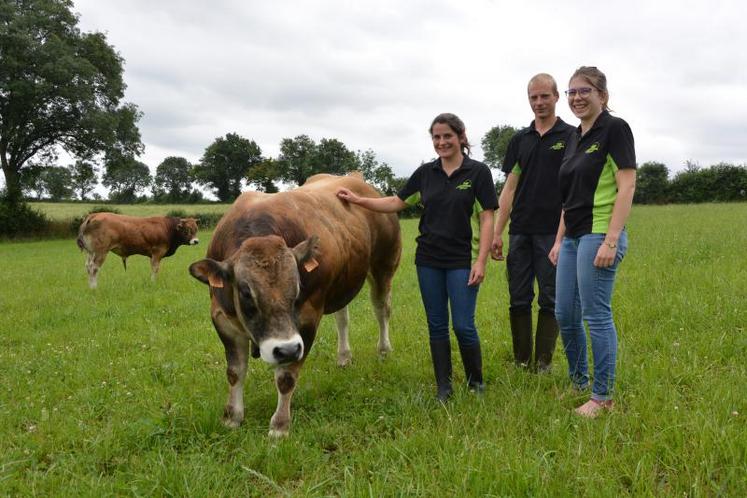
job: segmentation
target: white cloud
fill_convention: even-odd
[[[613,110],[630,123],[636,138],[638,161],[663,161],[673,172],[689,158],[705,165],[720,161],[747,163],[743,142],[747,132],[747,57],[743,51],[747,44],[740,2],[648,1],[609,2],[423,1],[224,1],[76,0],[84,31],[103,31],[126,61],[127,100],[136,103],[144,114],[140,126],[146,150],[143,160],[153,168],[168,155],[180,155],[196,162],[213,139],[233,131],[256,141],[266,155],[276,155],[280,139],[304,133],[316,139],[336,137],[353,149],[372,149],[402,177],[433,155],[426,131],[434,115],[448,110],[462,116],[474,145],[496,124],[527,125],[532,117],[525,98],[525,84],[535,72],[554,73],[562,90],[575,67],[594,64],[607,73]],[[557,113],[570,123],[576,123],[561,98]]]

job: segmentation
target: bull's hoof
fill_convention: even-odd
[[[228,418],[222,418],[222,422],[224,426],[230,429],[236,429],[241,426],[242,421],[240,420],[236,420]]]
[[[287,429],[283,430],[273,429],[271,428],[268,433],[268,437],[275,439],[280,439],[288,436],[289,433]]]
[[[224,413],[222,418],[222,422],[224,426],[231,429],[235,429],[239,427],[243,420],[243,410],[240,412],[234,411],[230,405],[226,405],[224,408]]]
[[[387,342],[388,343],[380,344],[378,346],[378,350],[379,354],[381,357],[385,357],[390,353],[394,350],[393,349],[391,345]]]
[[[345,351],[347,352],[339,352],[337,356],[337,365],[340,367],[345,367],[351,364],[352,360],[352,355],[350,351]]]

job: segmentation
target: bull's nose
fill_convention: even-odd
[[[272,351],[273,357],[279,364],[295,362],[300,359],[302,351],[302,345],[299,343],[291,343],[286,345],[279,345],[274,347]]]
[[[191,240],[190,241],[190,245],[197,245],[199,243],[199,239],[195,238]]]

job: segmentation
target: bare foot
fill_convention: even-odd
[[[589,399],[586,403],[575,409],[575,413],[586,418],[595,418],[604,411],[611,411],[614,405],[613,400],[600,401],[593,399]]]

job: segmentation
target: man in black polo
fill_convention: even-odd
[[[541,73],[533,77],[528,83],[528,100],[535,117],[530,126],[516,133],[509,144],[502,168],[507,177],[499,199],[499,210],[492,246],[492,258],[498,260],[503,260],[503,232],[510,216],[509,249],[506,263],[509,287],[510,303],[509,313],[515,363],[519,366],[536,368],[542,372],[549,371],[559,329],[555,318],[555,268],[548,259],[548,254],[553,246],[561,211],[558,174],[567,141],[574,129],[555,115],[555,107],[559,97],[556,81],[548,74]],[[532,308],[535,278],[537,282],[539,308],[535,341],[535,356],[532,360]]]

